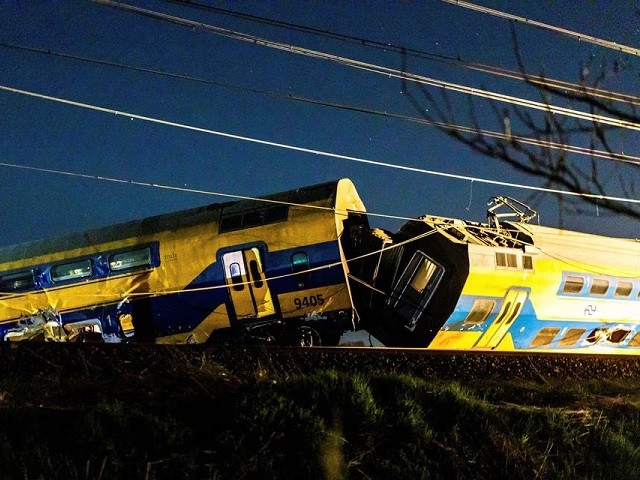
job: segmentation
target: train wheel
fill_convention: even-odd
[[[317,346],[321,345],[321,339],[320,335],[317,330],[311,327],[307,326],[301,326],[298,330],[298,345],[302,347],[308,347]]]

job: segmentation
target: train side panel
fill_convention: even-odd
[[[365,304],[374,320],[371,328],[385,345],[422,347],[450,350],[482,350],[640,354],[640,243],[631,240],[610,238],[525,224],[505,224],[498,229],[484,224],[425,216],[421,222],[409,222],[388,243],[389,253],[380,255],[377,267],[369,268],[371,283]],[[427,269],[416,268],[416,255],[437,266],[439,277]]]
[[[0,275],[0,336],[9,340],[45,337],[49,340],[67,340],[81,332],[99,333],[105,341],[119,341],[129,338],[170,343],[208,341],[214,332],[239,331],[251,338],[269,341],[290,326],[295,330],[303,323],[317,334],[336,341],[342,331],[353,326],[350,290],[346,281],[347,268],[339,238],[349,210],[365,210],[349,180],[274,195],[268,198],[293,203],[305,203],[315,208],[247,201],[206,207],[99,230],[46,243],[14,247],[0,251]]]
[[[527,239],[491,245],[477,241],[461,226],[456,228],[465,235],[442,234],[450,243],[453,249],[465,244],[469,268],[451,314],[442,320],[441,328],[429,344],[429,349],[469,349],[514,351],[525,350],[550,352],[638,354],[640,345],[640,279],[635,272],[640,255],[640,245],[635,241],[609,238],[529,225],[513,225],[512,229],[525,231]],[[441,250],[427,250],[427,254],[436,260],[443,255]],[[492,233],[499,239],[505,236],[505,230]],[[486,225],[483,229],[483,238],[491,232]],[[414,338],[413,345],[420,346],[422,339]],[[425,247],[417,241],[414,250]],[[401,343],[391,336],[391,342]],[[434,302],[440,298],[437,291]]]

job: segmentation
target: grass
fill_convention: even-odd
[[[490,381],[452,382],[378,373],[342,373],[330,370],[284,378],[260,371],[251,380],[232,378],[216,365],[182,366],[178,358],[173,368],[102,377],[86,375],[68,377],[56,370],[49,375],[0,380],[0,479],[212,478],[277,479],[289,478],[348,479],[600,479],[639,478],[640,472],[640,386],[605,382],[562,382],[551,383]]]

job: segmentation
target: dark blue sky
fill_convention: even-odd
[[[540,211],[542,225],[558,225],[558,203],[552,195],[531,196],[531,192],[367,165],[214,136],[0,91],[0,162],[62,170],[227,193],[256,196],[344,177],[352,178],[370,212],[413,217],[424,213],[483,221],[488,197],[506,194],[529,202]],[[390,163],[530,185],[543,185],[542,181],[519,173],[491,159],[476,154],[432,127],[361,113],[292,101],[263,94],[80,61],[0,46],[0,85],[238,135]],[[207,32],[163,22],[89,2],[0,0],[0,42],[169,72],[249,88],[279,92],[371,109],[416,116],[399,80],[218,36]],[[467,60],[517,68],[508,21],[435,0],[382,2],[341,1],[321,2],[202,2],[222,8]],[[220,201],[216,197],[4,168],[0,168],[0,245],[18,243]],[[640,45],[640,18],[633,1],[606,2],[529,0],[520,2],[484,1],[483,5],[632,46]],[[523,56],[532,71],[575,82],[583,62],[590,58],[594,66],[620,59],[629,69],[606,80],[607,89],[637,94],[639,58],[522,25],[516,26]],[[398,69],[403,65],[401,55],[166,2],[128,0],[129,4],[288,43]],[[424,59],[407,58],[407,71],[448,81],[538,100],[537,94],[516,82],[462,70]],[[586,206],[584,215],[564,214],[564,228],[640,238],[637,221],[616,217]],[[639,155],[639,132],[627,130],[616,136],[616,146],[628,154]],[[483,127],[498,130],[488,106],[478,99],[476,108]],[[460,123],[469,124],[464,95],[450,94]],[[395,230],[397,221],[371,219],[372,224]],[[619,167],[602,159],[601,170],[605,173]],[[623,195],[614,181],[607,194]]]

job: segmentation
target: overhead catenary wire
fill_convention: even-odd
[[[280,21],[269,18],[239,12],[189,0],[164,0],[182,6],[193,7],[246,20],[334,39],[349,43],[417,58],[429,60],[484,73],[569,91],[615,101],[628,103],[640,107],[640,97],[630,94],[612,91],[593,86],[571,82],[523,72],[495,65],[465,60],[414,48],[387,43],[363,37],[339,33],[325,29],[319,29],[295,23]]]
[[[203,23],[133,6],[110,0],[91,0],[92,2],[120,9],[159,20],[193,28],[205,30],[218,35],[237,40],[309,57],[326,60],[354,68],[394,78],[399,78],[430,86],[437,87],[447,90],[529,108],[549,113],[558,114],[608,125],[640,131],[640,123],[591,113],[544,103],[455,83],[399,70],[328,53],[284,43],[272,41],[264,38]]]
[[[640,204],[640,199],[636,199],[598,194],[579,192],[535,186],[471,176],[395,164],[303,147],[276,142],[204,128],[113,109],[89,104],[0,85],[1,90],[97,111],[118,115],[164,125],[252,143],[338,159],[359,163],[454,179],[462,180],[522,189],[577,197],[598,199],[624,203]],[[33,167],[5,162],[0,162],[0,166],[27,169],[78,177],[93,178],[99,180],[133,184],[182,191],[207,194],[218,194],[201,190],[120,179],[108,177],[95,176],[67,171]],[[226,193],[219,196],[231,196]]]
[[[79,292],[73,294],[77,297],[110,297],[119,296],[119,298],[136,297],[147,297],[181,293],[192,293],[229,288],[228,284],[221,284],[204,287],[196,287],[178,290],[160,290],[144,292],[127,291],[120,293],[91,293],[83,294]],[[402,241],[344,260],[348,263],[355,262],[376,255],[380,255],[387,251],[399,248],[435,234],[451,226],[447,224],[437,224],[430,230]],[[476,229],[483,231],[489,231],[498,237],[505,237],[517,242],[524,246],[532,246],[534,245],[521,239],[516,239],[501,233],[495,229],[474,225]],[[337,267],[343,265],[342,260],[324,265],[307,269],[305,273],[313,272]],[[265,282],[298,276],[299,271],[270,277],[264,277]],[[337,210],[329,207],[316,207],[306,204],[291,204],[300,207],[318,208],[335,211]],[[14,292],[0,292],[0,297],[9,297],[19,295]],[[350,273],[349,277],[369,288],[373,288]],[[250,280],[241,282],[234,282],[234,286],[243,285],[249,285],[254,282]],[[26,292],[30,294],[48,293],[45,288],[42,292]],[[259,198],[243,197],[255,200],[264,200]],[[408,219],[414,221],[422,222],[422,219]],[[374,288],[377,292],[387,294]],[[273,203],[287,203],[275,201]]]
[[[75,297],[100,297],[111,298],[116,297],[124,299],[135,297],[154,297],[175,294],[194,293],[229,288],[229,284],[223,284],[174,290],[158,290],[143,292],[127,291],[123,292],[101,293],[96,292],[84,294],[80,292],[73,293]],[[394,244],[383,246],[379,249],[345,260],[347,264],[354,262],[376,255],[380,255],[387,251],[402,247],[455,226],[446,222],[441,224],[432,224],[432,229]],[[536,244],[501,233],[498,229],[476,223],[472,228],[482,231],[489,232],[497,237],[503,237],[524,246],[536,246]],[[553,255],[538,247],[541,253],[562,263],[577,268],[582,268],[572,259],[565,256]],[[337,267],[343,265],[342,260],[304,270],[308,273]],[[384,295],[389,294],[372,286],[349,273],[348,277],[370,289]],[[266,282],[297,276],[299,271],[265,278]],[[585,271],[595,274],[606,274],[597,266],[586,266]],[[19,295],[14,292],[0,292],[0,298],[7,299]],[[48,294],[47,288],[40,291],[26,292],[26,294],[36,295],[41,293]],[[243,285],[249,285],[254,282],[250,280],[241,282],[234,282],[234,286]],[[292,204],[296,206],[314,208],[314,206],[306,204]],[[329,207],[315,207],[327,210],[338,211]],[[265,200],[259,198],[243,197],[255,200]],[[422,219],[411,219],[409,220],[422,222]],[[288,203],[275,201],[275,203]]]
[[[586,198],[594,198],[616,202],[640,204],[640,199],[620,197],[599,194],[579,192],[503,181],[431,170],[424,168],[412,167],[358,157],[291,145],[209,129],[137,114],[89,104],[20,89],[0,85],[0,89],[10,92],[102,112],[169,126],[263,145],[360,163],[382,167],[393,168],[406,171],[460,180],[473,181],[489,184],[535,191]],[[201,190],[185,189],[178,187],[104,177],[90,176],[97,179],[122,183],[129,183],[168,189],[191,191],[195,193],[212,193]],[[88,177],[88,175],[68,171],[41,169],[41,170],[64,175]],[[0,166],[37,170],[39,168],[2,162]]]
[[[120,298],[133,297],[147,297],[173,294],[194,293],[213,290],[229,288],[231,286],[225,283],[218,285],[214,285],[203,287],[193,287],[177,290],[161,290],[142,292],[127,291],[119,293],[115,292],[109,293],[91,293],[83,294],[79,292],[73,294],[77,297],[107,297],[112,298],[116,296]],[[395,249],[422,239],[438,232],[438,227],[400,242],[345,260],[348,263],[364,259],[370,256],[379,255],[387,251]],[[304,274],[337,267],[343,265],[342,260],[324,265],[314,267],[304,270]],[[299,271],[275,276],[262,278],[265,281],[273,281],[297,276],[301,273]],[[16,294],[15,292],[0,292],[0,297],[6,297],[23,295],[23,293]],[[246,285],[250,285],[254,283],[253,279],[248,281],[234,282],[232,286]],[[47,293],[48,289],[42,289],[42,291],[31,291],[25,293],[27,294],[34,294]],[[305,204],[298,204],[298,206],[310,206]],[[91,286],[91,284],[84,284],[83,286]],[[324,207],[330,210],[334,210],[328,207]]]
[[[545,23],[486,7],[462,0],[442,0],[443,2],[459,6],[495,16],[554,32],[603,47],[615,50],[632,55],[640,56],[640,49],[615,42],[602,39],[589,35],[559,27]]]
[[[237,200],[245,200],[304,208],[328,211],[332,211],[339,214],[346,214],[350,212],[376,217],[398,220],[412,221],[416,221],[416,217],[410,217],[352,210],[346,211],[337,210],[331,207],[297,203],[279,200],[235,194],[163,184],[124,179],[120,178],[88,174],[63,170],[0,162],[0,166],[44,173],[48,173],[72,177],[147,187],[191,193],[230,198]]]
[[[179,187],[166,186],[142,182],[137,182],[129,180],[123,180],[83,174],[77,174],[70,172],[55,171],[51,169],[40,169],[36,167],[31,167],[6,164],[2,163],[3,166],[9,166],[17,168],[24,168],[61,174],[67,174],[73,176],[79,176],[87,178],[94,178],[100,180],[118,181],[118,182],[138,185],[151,186],[161,188],[167,188],[175,190],[181,190],[199,193],[206,193],[214,195],[226,196],[234,198],[255,200],[268,202],[269,201],[261,198],[250,197],[213,192],[208,192],[203,190],[187,189]],[[115,113],[138,118],[142,120],[152,121],[149,118],[137,117],[135,115],[124,112],[111,111],[110,113]],[[411,218],[373,214],[367,213],[367,214],[399,219],[415,220]],[[7,90],[13,91],[16,93],[24,93],[24,91],[13,90],[4,88]],[[314,151],[313,153],[324,155],[329,152],[318,152]],[[327,268],[332,268],[340,263],[337,263],[325,267]],[[226,285],[218,286],[215,288],[227,288],[227,284]],[[471,132],[477,132],[477,129],[471,129],[469,126]],[[607,197],[596,195],[597,198],[607,198]],[[309,207],[313,208],[313,206],[305,205],[299,205],[301,206]],[[276,144],[275,145],[284,147],[282,144]],[[370,254],[376,254],[380,252],[373,252]],[[47,100],[51,100],[55,97],[51,97]],[[80,106],[80,104],[72,103],[75,105]],[[165,293],[176,293],[174,292],[162,292]],[[279,203],[289,203],[287,202],[276,202]],[[279,278],[283,278],[281,277],[275,277],[272,279]],[[247,140],[247,138],[242,138],[243,140]],[[471,179],[472,182],[477,179]],[[179,292],[185,292],[183,289]],[[172,126],[176,126],[179,124],[175,124]],[[297,205],[299,204],[289,204],[292,205]]]
[[[0,42],[0,46],[73,60],[129,70],[215,86],[239,90],[287,100],[305,103],[395,119],[434,127],[446,130],[463,132],[475,135],[479,134],[492,138],[511,141],[584,155],[610,160],[634,164],[640,164],[640,157],[617,152],[611,152],[588,147],[584,147],[555,142],[548,140],[517,135],[507,135],[503,133],[475,127],[447,122],[443,122],[372,109],[350,104],[324,101],[295,94],[255,88],[214,80],[133,65],[48,50],[9,43]]]

